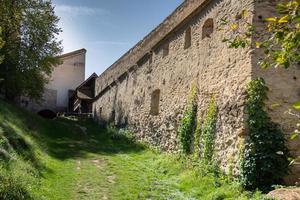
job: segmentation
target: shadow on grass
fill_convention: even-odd
[[[39,169],[39,172],[40,171],[45,168],[38,158],[34,148],[24,136],[20,133],[13,127],[5,121],[1,121],[0,124],[0,138],[1,142],[0,147],[0,158],[5,161],[7,161],[14,158],[13,154],[17,154],[25,160],[30,162],[34,168]]]
[[[104,155],[109,155],[123,153],[132,153],[141,151],[146,148],[142,145],[136,143],[124,136],[120,136],[115,138],[113,134],[109,133],[106,129],[102,128],[97,124],[91,120],[86,119],[75,121],[63,118],[54,120],[49,120],[43,119],[44,125],[40,126],[42,134],[36,135],[36,139],[41,140],[46,146],[48,154],[55,158],[63,160],[73,158],[87,157],[90,153]],[[82,128],[87,130],[85,132]]]
[[[0,101],[0,117],[3,119],[0,122],[0,126],[8,139],[10,144],[15,150],[20,155],[31,162],[37,168],[42,168],[42,167],[35,155],[34,149],[35,147],[27,143],[26,139],[27,135],[34,140],[35,145],[38,145],[40,149],[44,150],[51,156],[61,160],[80,157],[85,157],[91,153],[107,155],[122,153],[138,152],[144,150],[144,146],[135,143],[126,137],[115,139],[112,136],[106,129],[102,128],[97,124],[91,120],[84,120],[84,119],[76,121],[70,119],[62,118],[53,120],[45,119],[37,115],[7,103]],[[87,128],[86,133],[77,125]],[[16,126],[23,134],[17,134]]]

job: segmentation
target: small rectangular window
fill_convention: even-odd
[[[184,49],[186,49],[190,47],[191,45],[191,29],[189,26],[185,32],[185,40]]]
[[[149,64],[150,66],[153,62],[153,52],[150,52],[149,55]]]
[[[151,103],[150,114],[153,115],[157,115],[159,114],[159,110],[160,94],[160,90],[158,89],[154,91],[153,91],[151,95]]]
[[[169,55],[169,43],[168,43],[164,45],[163,50],[163,57],[165,57]]]
[[[103,116],[102,115],[102,107],[100,107],[99,110],[99,117]]]

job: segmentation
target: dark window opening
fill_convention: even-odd
[[[159,114],[159,110],[160,94],[160,90],[158,89],[154,91],[153,90],[151,97],[151,105],[150,114],[153,115],[157,115]]]
[[[150,52],[149,55],[149,64],[150,66],[153,62],[153,52]]]
[[[165,57],[169,55],[169,43],[168,43],[164,45],[163,50],[163,57]]]
[[[207,38],[207,37],[210,38],[212,33],[213,33],[214,27],[214,23],[212,18],[210,18],[206,20],[203,26],[202,31],[202,39]]]
[[[99,117],[103,116],[102,115],[102,107],[100,107],[99,110]]]
[[[186,49],[190,47],[191,45],[191,38],[192,40],[191,35],[191,29],[189,26],[185,32],[185,40],[184,49]]]

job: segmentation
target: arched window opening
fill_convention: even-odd
[[[184,49],[186,49],[190,47],[191,45],[191,38],[192,40],[191,35],[191,29],[192,28],[188,27],[185,32],[185,40]]]
[[[214,23],[212,18],[210,18],[206,20],[203,26],[202,31],[202,39],[207,38],[207,37],[210,38],[212,33],[213,33],[214,29]]]
[[[150,114],[153,115],[157,115],[159,114],[159,110],[160,94],[160,90],[158,89],[154,91],[153,90],[151,97],[151,105]]]

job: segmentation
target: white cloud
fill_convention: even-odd
[[[125,46],[132,45],[130,43],[126,42],[111,41],[100,41],[102,40],[94,42],[95,44],[102,45],[127,45]]]
[[[99,8],[94,8],[83,6],[76,6],[66,5],[60,4],[62,5],[56,5],[55,7],[55,11],[62,14],[66,14],[75,16],[84,15],[106,15],[110,13],[107,10]]]

